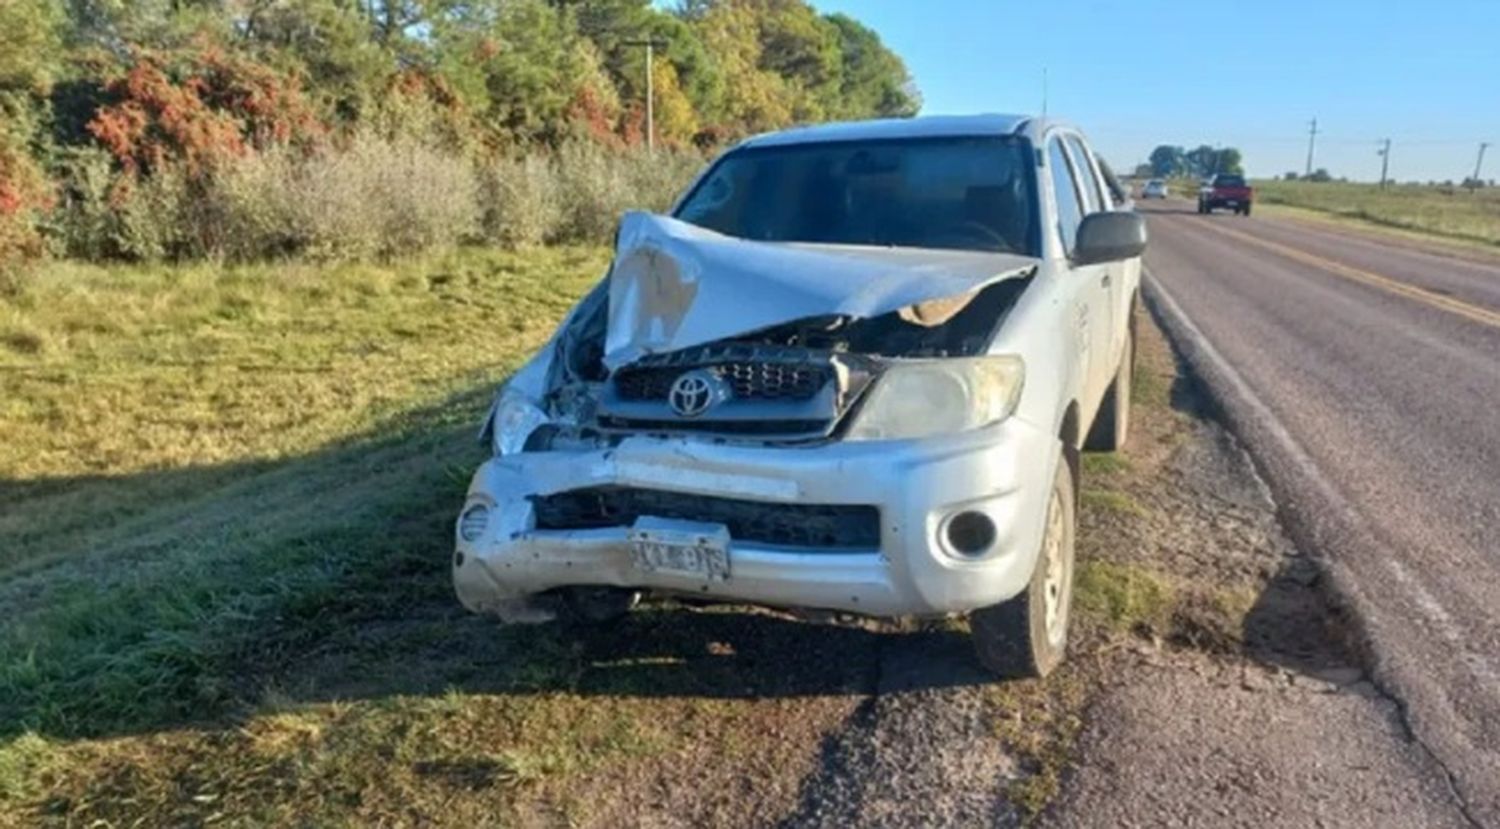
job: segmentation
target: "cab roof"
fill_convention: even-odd
[[[849,141],[916,138],[1024,135],[1036,139],[1049,128],[1065,124],[1056,120],[1016,114],[978,114],[974,115],[942,115],[829,123],[798,127],[753,136],[740,143],[739,148],[749,148]]]

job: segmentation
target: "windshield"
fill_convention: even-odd
[[[725,234],[751,240],[974,250],[1038,255],[1039,246],[1032,156],[1024,139],[1005,137],[957,137],[807,144],[744,149],[726,154],[683,202],[676,218]]]

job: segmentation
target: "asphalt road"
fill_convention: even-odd
[[[1297,543],[1326,562],[1334,594],[1350,605],[1378,683],[1397,700],[1412,736],[1447,772],[1455,797],[1473,824],[1500,827],[1500,261],[1452,258],[1365,235],[1256,216],[1198,215],[1186,201],[1144,205],[1152,235],[1146,261],[1156,308],[1256,458]]]

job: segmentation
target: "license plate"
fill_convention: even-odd
[[[729,549],[729,533],[724,525],[641,516],[630,529],[629,538],[634,566],[642,571],[686,576],[715,581],[726,581],[730,574]]]

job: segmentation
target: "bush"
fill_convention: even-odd
[[[389,140],[362,134],[340,151],[322,153],[292,168],[294,180],[286,182],[285,195],[298,237],[297,248],[315,257],[340,259],[391,256],[453,245],[476,236],[479,228],[478,186],[469,164],[464,159],[408,139]]]
[[[702,165],[702,158],[690,153],[665,150],[652,154],[638,148],[622,151],[612,151],[595,144],[575,142],[563,145],[554,158],[562,218],[555,241],[605,242],[610,238],[622,212],[631,209],[664,211],[688,183],[696,169]]]
[[[0,265],[33,258],[43,253],[43,240],[37,230],[38,218],[52,206],[51,187],[40,167],[30,154],[29,144],[37,129],[28,103],[23,97],[7,95],[0,89]]]
[[[117,257],[141,260],[213,258],[242,261],[299,255],[326,260],[385,258],[477,241],[513,248],[552,243],[601,243],[609,241],[621,213],[629,209],[665,210],[703,162],[696,153],[612,149],[584,142],[567,144],[556,152],[472,164],[455,150],[411,137],[387,137],[368,131],[313,151],[281,145],[223,160],[206,170],[185,162],[160,162],[150,174],[112,171],[108,154],[98,150],[75,153],[64,162],[64,198],[49,227],[55,246],[68,254],[93,259]]]
[[[484,240],[507,247],[527,246],[545,243],[602,243],[610,240],[621,213],[628,209],[666,210],[703,163],[702,157],[692,152],[662,151],[652,155],[641,149],[614,149],[582,140],[566,143],[555,153],[495,161],[480,168]]]
[[[128,174],[117,180],[110,197],[116,208],[118,222],[115,237],[116,245],[125,257],[146,261],[155,261],[168,258],[183,258],[191,254],[202,255],[202,248],[187,248],[186,243],[195,239],[199,228],[188,226],[187,221],[197,213],[188,209],[191,196],[189,178],[179,166],[163,164],[152,176],[144,177]]]
[[[478,184],[466,160],[409,139],[389,140],[366,134],[354,137],[345,147],[307,154],[283,145],[218,164],[212,171],[191,170],[185,163],[163,163],[150,175],[110,174],[100,154],[78,157],[68,174],[68,199],[53,228],[63,248],[78,256],[120,256],[137,260],[219,258],[243,261],[299,254],[321,259],[382,258],[452,245],[478,237]]]
[[[55,250],[66,255],[91,260],[100,260],[121,255],[117,240],[119,218],[110,197],[116,179],[108,153],[95,147],[70,152],[61,162],[61,201],[51,219],[49,230]]]
[[[539,155],[531,155],[518,159],[502,159],[478,167],[479,188],[482,210],[482,228],[484,240],[508,248],[532,247],[558,237],[563,215],[554,165],[549,158]]]

